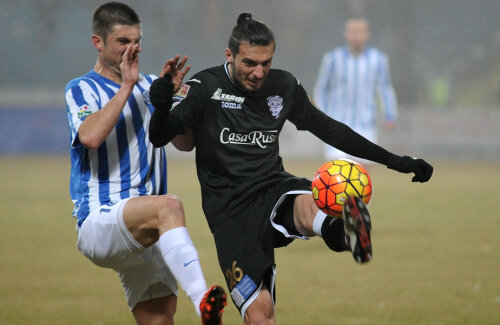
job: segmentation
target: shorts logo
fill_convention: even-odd
[[[83,105],[79,107],[78,118],[82,119],[86,117],[92,113],[90,108],[86,105]]]
[[[275,143],[278,139],[279,134],[277,130],[261,131],[254,131],[247,133],[241,133],[231,132],[229,128],[223,128],[220,134],[220,142],[224,144],[252,145],[256,145],[261,148],[265,148],[269,145]]]
[[[211,98],[212,99],[216,100],[221,101],[221,108],[238,109],[242,109],[242,105],[245,99],[245,97],[243,97],[227,94],[222,93],[222,89],[218,88],[214,93]]]
[[[244,273],[242,269],[236,266],[236,261],[233,261],[231,269],[227,268],[225,272],[226,279],[230,290],[232,298],[238,308],[240,308],[243,304],[255,291],[257,287],[255,283],[248,275],[244,275]]]
[[[109,202],[105,204],[100,208],[100,213],[107,213],[111,212],[111,207],[115,205],[117,203],[115,202]],[[104,206],[108,206],[109,208],[104,207]]]
[[[240,267],[236,267],[236,261],[233,261],[231,269],[227,268],[225,272],[225,275],[229,284],[229,288],[231,289],[235,287],[238,282],[243,278],[243,271]]]
[[[242,306],[244,302],[248,300],[255,291],[257,287],[256,283],[247,275],[245,275],[242,279],[234,288],[231,292],[232,299],[233,299],[235,303],[238,308]]]
[[[271,96],[267,98],[267,103],[270,111],[273,117],[278,118],[281,111],[283,107],[283,99],[281,96],[275,95],[276,96]]]

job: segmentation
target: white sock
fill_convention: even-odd
[[[159,246],[166,263],[187,295],[192,301],[195,307],[197,314],[200,315],[199,305],[203,296],[207,289],[206,282],[201,267],[197,251],[190,237],[186,227],[178,227],[167,231],[160,236],[159,241]]]
[[[320,210],[318,210],[313,222],[313,232],[317,235],[321,237],[322,237],[321,230],[322,226],[324,221],[327,216],[325,213]]]

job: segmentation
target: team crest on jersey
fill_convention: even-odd
[[[151,104],[150,97],[150,91],[149,89],[147,90],[142,93],[143,101],[147,104]]]
[[[281,96],[275,95],[276,96],[271,96],[267,98],[267,103],[270,111],[273,117],[278,118],[279,115],[283,107],[283,99]]]
[[[78,114],[78,118],[82,119],[86,117],[92,113],[90,108],[86,105],[81,105],[83,106],[80,106]]]

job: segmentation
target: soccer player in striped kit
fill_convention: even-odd
[[[387,129],[393,129],[397,116],[396,97],[391,82],[387,55],[378,49],[366,45],[370,35],[368,22],[364,19],[357,18],[348,20],[345,25],[345,37],[347,44],[336,48],[326,53],[323,57],[318,76],[314,89],[314,100],[317,106],[331,117],[346,124],[372,142],[377,142],[377,97],[384,110],[385,125]],[[336,148],[326,145],[324,151],[324,158],[329,159],[335,159],[341,157],[351,157]]]
[[[149,96],[149,88],[156,76],[139,72],[138,60],[142,35],[140,18],[134,10],[122,3],[111,2],[102,5],[94,12],[92,42],[98,53],[96,65],[90,72],[69,82],[66,87],[65,98],[70,131],[71,149],[71,166],[70,195],[75,205],[73,216],[77,219],[78,249],[96,265],[113,269],[118,272],[132,313],[138,324],[172,324],[177,302],[177,280],[194,304],[197,314],[201,316],[203,324],[222,324],[222,312],[227,300],[222,287],[213,286],[207,290],[198,255],[186,228],[182,202],[175,196],[167,193],[167,172],[165,148],[153,148],[149,140],[149,122],[153,109]],[[179,88],[190,65],[185,65],[187,58],[174,57],[166,62],[160,74],[171,73],[175,87]]]

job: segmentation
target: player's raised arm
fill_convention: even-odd
[[[431,178],[433,171],[433,167],[422,159],[415,159],[408,156],[399,156],[392,153],[364,137],[345,124],[338,121],[330,117],[318,109],[311,100],[305,91],[302,86],[298,86],[296,101],[303,103],[302,108],[299,115],[292,115],[289,120],[299,128],[308,130],[326,143],[350,155],[369,160],[385,165],[389,168],[404,173],[414,173],[413,182],[426,182]]]
[[[183,133],[183,129],[180,120],[174,116],[170,116],[169,112],[172,105],[172,97],[174,93],[174,85],[171,73],[165,73],[165,75],[155,80],[150,87],[150,97],[151,103],[155,106],[155,110],[151,118],[149,126],[150,128],[150,132],[149,136],[150,140],[155,147],[160,147],[167,144],[178,134]]]

